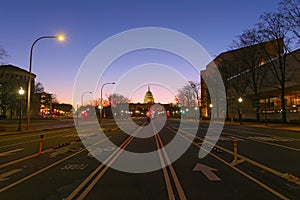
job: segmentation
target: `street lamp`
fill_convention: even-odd
[[[92,94],[92,92],[83,92],[81,96],[81,106],[83,106],[83,98],[84,94],[88,94],[86,93]]]
[[[21,96],[23,96],[25,92],[21,86],[18,92],[19,96],[19,122],[18,131],[21,131],[22,130],[21,127],[22,111],[22,103]]]
[[[92,94],[92,92],[83,92],[81,96],[81,107],[83,107],[83,100],[84,94],[88,94],[86,93]],[[76,122],[78,126],[78,103],[77,105],[77,121]]]
[[[238,100],[239,104],[239,106],[238,113],[239,111],[238,115],[239,113],[240,125],[242,125],[243,124],[242,117],[241,105],[240,105],[243,101],[243,100],[240,96]]]
[[[111,84],[115,84],[115,82],[111,82],[113,83],[104,83],[101,88],[100,101],[100,112],[99,121],[101,125],[102,117],[102,111],[103,107],[102,100],[102,95],[103,87],[106,85]]]
[[[78,125],[79,124],[78,119],[79,117],[78,104],[77,102],[76,109],[76,125]]]
[[[213,104],[211,102],[209,105],[209,118],[211,119],[212,114],[211,111],[212,113]]]
[[[31,88],[32,70],[32,57],[34,45],[40,40],[43,39],[52,38],[56,39],[60,41],[63,41],[65,39],[63,35],[58,35],[54,36],[43,36],[36,39],[33,43],[31,47],[30,54],[30,58],[29,73],[29,77],[27,93],[27,130],[31,129],[30,128],[30,102]]]

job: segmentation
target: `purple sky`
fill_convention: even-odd
[[[242,1],[238,0],[218,1],[214,0],[200,1],[157,1],[143,1],[139,0],[133,1],[110,0],[104,1],[71,1],[65,0],[37,1],[29,0],[23,1],[1,0],[1,17],[0,46],[7,50],[10,56],[5,60],[9,63],[28,70],[30,46],[34,40],[43,35],[55,35],[63,32],[66,36],[66,41],[61,43],[52,39],[40,40],[35,47],[33,58],[33,73],[37,74],[37,80],[43,84],[46,91],[56,94],[59,101],[71,103],[74,79],[81,64],[89,53],[101,42],[114,35],[129,29],[144,27],[162,27],[172,29],[183,33],[194,39],[204,47],[212,58],[227,50],[232,40],[246,28],[250,28],[259,21],[259,16],[265,12],[276,11],[278,0],[262,0]],[[166,97],[160,96],[158,91],[152,91],[160,102],[169,102],[174,100],[173,96]],[[199,75],[191,71],[187,73],[188,80],[199,81]],[[111,75],[106,75],[105,80],[117,81],[118,76],[114,76],[114,70]],[[143,95],[147,90],[147,87],[140,89],[141,98],[136,97],[134,101],[142,101]],[[98,94],[84,96],[86,102],[100,96]],[[103,92],[104,96],[110,93],[111,89],[108,85]],[[143,54],[145,58],[144,62],[148,62],[147,54]],[[155,56],[155,52],[150,54]]]

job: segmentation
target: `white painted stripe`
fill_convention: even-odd
[[[6,178],[8,177],[23,170],[24,169],[14,169],[12,170],[11,170],[2,174],[0,174],[0,182],[10,179],[11,178]]]
[[[19,148],[21,149],[16,149],[5,152],[0,153],[0,157],[12,155],[16,154],[15,153],[23,150],[23,148]]]

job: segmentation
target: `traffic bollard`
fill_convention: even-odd
[[[42,153],[43,139],[43,135],[40,135],[40,139],[39,150],[38,154],[41,155]]]
[[[232,162],[236,163],[238,159],[237,154],[237,141],[235,137],[234,139],[234,161]]]

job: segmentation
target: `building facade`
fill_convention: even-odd
[[[17,118],[19,110],[20,104],[22,105],[22,113],[26,113],[27,95],[27,90],[29,78],[29,72],[25,70],[15,66],[11,65],[1,65],[0,68],[0,118],[4,119],[8,119]],[[31,74],[32,78],[32,87],[31,91],[34,91],[34,81],[36,77],[36,74]],[[25,91],[24,95],[21,96],[17,93],[21,86]]]
[[[288,122],[300,122],[299,112],[300,100],[299,92],[300,84],[300,49],[288,54],[283,54],[283,41],[269,41],[264,43],[254,45],[222,53],[213,60],[221,75],[225,86],[227,106],[226,117],[229,120],[254,120],[262,122],[273,121],[281,121],[283,109],[281,94],[284,89],[284,94],[286,117]],[[209,94],[209,90],[203,78],[205,75],[207,78],[207,72],[210,66],[209,64],[205,70],[201,71],[201,96],[202,116],[205,118],[210,118],[210,112],[212,105]],[[281,81],[284,80],[284,87]]]

